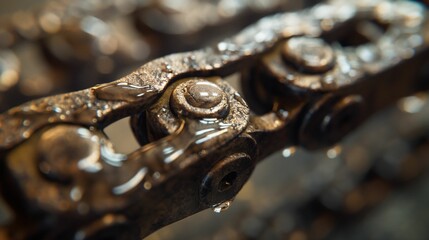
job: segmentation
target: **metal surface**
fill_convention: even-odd
[[[334,1],[301,11],[279,14],[264,18],[233,37],[201,50],[169,55],[149,62],[130,74],[116,81],[95,86],[88,89],[39,99],[11,109],[0,116],[0,142],[2,179],[1,190],[7,203],[14,211],[13,220],[2,232],[11,239],[42,238],[99,239],[108,238],[133,239],[142,238],[164,226],[211,207],[218,211],[225,210],[246,182],[257,164],[271,154],[286,147],[300,146],[313,150],[331,146],[341,140],[371,115],[403,97],[427,90],[428,78],[424,73],[429,57],[429,36],[425,8],[417,3],[380,1],[372,3]],[[118,154],[102,130],[112,123],[127,116],[132,116],[132,128],[142,147],[129,154]],[[244,99],[224,78],[240,72],[244,91]]]

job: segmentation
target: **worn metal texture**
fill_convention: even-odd
[[[11,109],[0,116],[1,190],[7,203],[15,213],[13,219],[3,231],[4,235],[12,239],[102,239],[106,238],[127,239],[142,238],[164,226],[211,207],[218,211],[226,209],[248,179],[256,165],[272,153],[286,147],[299,146],[312,150],[331,146],[347,135],[371,115],[402,97],[426,90],[429,85],[423,71],[429,60],[429,36],[425,6],[412,2],[377,1],[369,3],[333,1],[304,10],[266,17],[232,37],[204,49],[169,55],[149,62],[117,81],[98,85],[88,89],[39,99]],[[132,117],[132,128],[142,147],[129,154],[118,154],[102,130],[123,117]],[[224,78],[240,72],[244,93],[244,98]]]
[[[1,10],[5,13],[0,15],[0,64],[1,68],[0,91],[0,111],[3,112],[12,107],[37,98],[84,89],[102,83],[106,83],[125,75],[145,62],[171,53],[193,50],[213,43],[233,34],[262,17],[274,13],[303,7],[303,1],[290,1],[269,0],[262,3],[251,0],[240,1],[232,6],[225,1],[218,0],[212,1],[190,0],[178,2],[170,1],[133,0],[113,1],[95,1],[51,0],[34,2],[26,0],[19,0],[13,4],[0,3]],[[21,9],[15,10],[13,5],[21,5]]]

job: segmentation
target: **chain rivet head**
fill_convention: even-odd
[[[177,114],[196,118],[222,118],[226,116],[229,110],[229,107],[227,95],[219,86],[212,82],[202,79],[194,79],[178,85],[172,93],[171,102],[172,108]]]
[[[322,73],[327,71],[331,69],[335,62],[335,55],[333,49],[325,42],[321,39],[308,37],[295,37],[286,41],[281,50],[282,56],[287,65],[288,64],[296,68],[300,71],[308,73]]]
[[[224,93],[218,86],[213,83],[206,81],[200,81],[192,84],[187,87],[187,93],[185,97],[187,101],[191,106],[201,108],[209,108],[213,107],[217,105],[222,101],[222,97]]]

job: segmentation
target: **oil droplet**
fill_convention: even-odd
[[[228,200],[230,201],[226,201],[219,204],[213,205],[213,207],[212,208],[215,213],[220,213],[224,211],[228,210],[231,205],[233,201],[234,200]]]
[[[327,87],[336,87],[335,77],[332,75],[328,75],[324,77],[321,82],[322,86]]]
[[[28,131],[25,131],[22,133],[22,137],[25,138],[29,138],[31,136],[31,132],[27,130]]]
[[[189,56],[184,59],[184,63],[191,69],[198,69],[199,65],[196,60],[195,56]]]
[[[217,49],[219,52],[223,52],[227,51],[236,50],[236,46],[230,43],[226,42],[221,42],[217,44]]]
[[[52,110],[57,113],[61,113],[62,111],[62,109],[60,107],[54,106]]]
[[[147,190],[150,190],[152,188],[152,184],[150,182],[146,181],[143,186],[145,186],[143,187]]]
[[[117,195],[125,194],[126,193],[136,188],[142,181],[147,173],[147,168],[141,168],[132,178],[125,183],[121,185],[117,186],[113,188],[113,193]]]
[[[328,157],[328,158],[333,159],[337,157],[341,154],[342,150],[341,146],[335,146],[330,149],[326,151],[328,152],[326,153]]]
[[[279,109],[278,112],[278,116],[282,118],[283,119],[287,119],[289,116],[289,112],[285,110],[281,109]]]
[[[172,70],[172,66],[167,63],[162,63],[162,71],[169,73],[170,73],[174,72]]]
[[[147,97],[150,97],[156,94],[156,90],[152,86],[146,85],[143,86],[135,85],[125,82],[115,83],[105,84],[91,88],[97,98],[103,100],[114,101],[118,101],[118,100],[130,102],[139,101]]]
[[[288,147],[290,148],[285,148],[282,152],[283,157],[286,158],[290,157],[294,155],[296,151],[296,147]]]
[[[294,81],[295,79],[295,75],[289,73],[286,75],[286,79],[290,81]]]
[[[31,124],[31,121],[27,119],[25,119],[24,121],[23,119],[22,126],[27,127]]]
[[[417,94],[417,95],[406,97],[400,100],[399,99],[398,105],[399,109],[404,112],[412,114],[420,112],[426,103],[427,101],[428,96],[425,94]]]
[[[154,173],[153,174],[153,178],[158,179],[160,179],[161,175],[160,172],[156,172]]]
[[[75,187],[71,189],[70,193],[70,197],[72,200],[77,202],[77,201],[81,200],[82,196],[83,196],[83,192],[82,191],[79,187]]]

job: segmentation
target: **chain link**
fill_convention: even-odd
[[[130,74],[116,81],[75,92],[39,99],[11,109],[0,116],[0,150],[4,156],[2,163],[6,178],[14,183],[1,187],[7,190],[13,188],[19,189],[18,196],[4,196],[19,214],[10,229],[21,228],[26,232],[11,238],[43,237],[47,239],[68,236],[85,239],[113,233],[124,239],[142,237],[166,225],[210,207],[220,210],[226,208],[250,176],[256,164],[270,154],[286,146],[303,146],[310,149],[316,149],[336,143],[373,113],[401,97],[426,89],[428,85],[419,73],[427,62],[429,37],[425,7],[413,2],[367,1],[346,2],[334,1],[301,11],[279,14],[264,18],[235,36],[210,47],[190,52],[169,55],[149,62]],[[116,153],[102,130],[110,124],[126,116],[132,116],[132,128],[142,147],[129,155]],[[241,73],[246,101],[224,78],[235,73]],[[258,108],[264,113],[257,116]],[[13,199],[23,199],[18,203]]]

